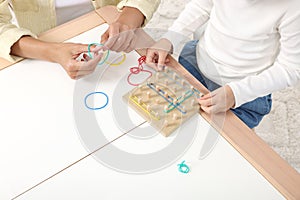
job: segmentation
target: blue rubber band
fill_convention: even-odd
[[[103,92],[94,92],[90,93],[85,97],[84,102],[86,107],[91,110],[99,110],[105,108],[108,104],[109,100],[108,95]],[[106,102],[103,106],[95,108],[91,107],[87,105],[87,100],[89,96],[93,95],[95,94],[101,94],[105,96],[106,98]]]
[[[185,174],[189,173],[190,169],[185,163],[185,160],[183,161],[179,164],[176,166],[180,167],[178,169],[178,171]]]
[[[91,58],[93,58],[93,55],[91,53],[91,49],[90,51],[91,46],[95,45],[98,46],[105,46],[103,44],[97,43],[90,43],[88,46],[88,56]],[[109,56],[110,52],[108,49],[105,57],[102,61],[97,64],[100,65],[101,65],[107,61]]]

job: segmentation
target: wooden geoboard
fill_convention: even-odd
[[[197,98],[199,98],[201,93],[191,85],[182,77],[169,67],[165,67],[163,71],[157,72],[147,80],[132,90],[124,96],[124,100],[145,119],[165,136],[169,136],[175,130],[179,127],[191,117],[199,112],[199,105],[197,102]]]

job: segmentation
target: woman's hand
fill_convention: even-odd
[[[58,43],[46,42],[33,38],[29,36],[24,36],[17,41],[11,48],[11,54],[26,58],[45,60],[52,62],[59,63],[65,70],[69,76],[73,79],[77,79],[82,77],[85,75],[92,73],[101,59],[102,55],[96,52],[94,58],[90,59],[86,54],[88,51],[88,45],[83,44],[67,43]],[[80,55],[83,55],[82,59],[78,59]],[[95,47],[91,47],[91,51],[93,51]]]
[[[221,112],[225,112],[231,108],[233,108],[235,104],[235,98],[230,86],[226,85],[224,86],[219,88],[205,95],[198,99],[198,101],[202,109],[206,112],[210,114],[218,113]]]
[[[51,60],[60,64],[71,78],[74,79],[78,79],[82,77],[92,73],[95,69],[97,65],[100,61],[102,57],[102,54],[98,54],[97,52],[92,53],[94,54],[93,60],[86,54],[88,50],[88,46],[84,44],[64,43],[58,43],[54,45],[54,46]],[[93,48],[92,46],[91,51],[93,51],[94,47]],[[82,57],[81,58],[78,56],[82,55]]]

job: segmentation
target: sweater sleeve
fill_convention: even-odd
[[[208,21],[213,5],[213,4],[212,0],[191,0],[186,6],[179,16],[174,22],[172,26],[168,29],[168,31],[163,37],[171,41],[173,44],[175,51],[177,52],[182,43],[186,41],[196,30]]]
[[[11,14],[8,6],[8,0],[0,0],[0,57],[13,62],[17,59],[15,56],[10,56],[11,48],[15,42],[17,42],[22,36],[27,35],[34,37],[36,37],[37,36],[27,29],[19,28],[11,23]]]
[[[239,81],[229,83],[229,85],[233,91],[235,98],[236,103],[235,107],[239,107],[241,105],[245,103],[253,100],[258,97],[264,96],[271,93],[299,83],[300,79],[300,11],[298,10],[287,16],[285,16],[282,22],[279,26],[278,29],[281,37],[280,42],[280,51],[273,65],[259,74],[255,76],[250,76],[243,79]]]
[[[142,12],[145,17],[145,20],[143,25],[146,25],[147,23],[152,17],[154,13],[158,7],[160,3],[160,0],[121,0],[117,6],[118,9],[121,10],[125,7],[131,7],[136,8]]]

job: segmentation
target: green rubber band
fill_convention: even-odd
[[[91,46],[95,45],[98,46],[105,46],[103,44],[97,43],[90,43],[88,46],[88,56],[93,59],[93,55],[91,53],[91,49],[90,51]],[[100,65],[101,65],[107,61],[109,56],[110,52],[108,49],[104,59],[102,59],[102,61],[97,64]]]
[[[166,113],[168,113],[175,109],[176,107],[180,106],[180,105],[194,94],[194,91],[190,90],[189,89],[186,93],[185,91],[185,95],[188,95],[184,97],[186,98],[183,98],[184,99],[180,101],[176,104],[173,103],[173,102],[168,105],[168,109],[163,111]],[[182,99],[182,97],[181,95],[178,99],[177,97],[177,101],[181,99]]]
[[[180,167],[178,169],[178,171],[185,174],[189,173],[190,169],[185,163],[185,160],[183,161],[179,164],[176,166]]]

